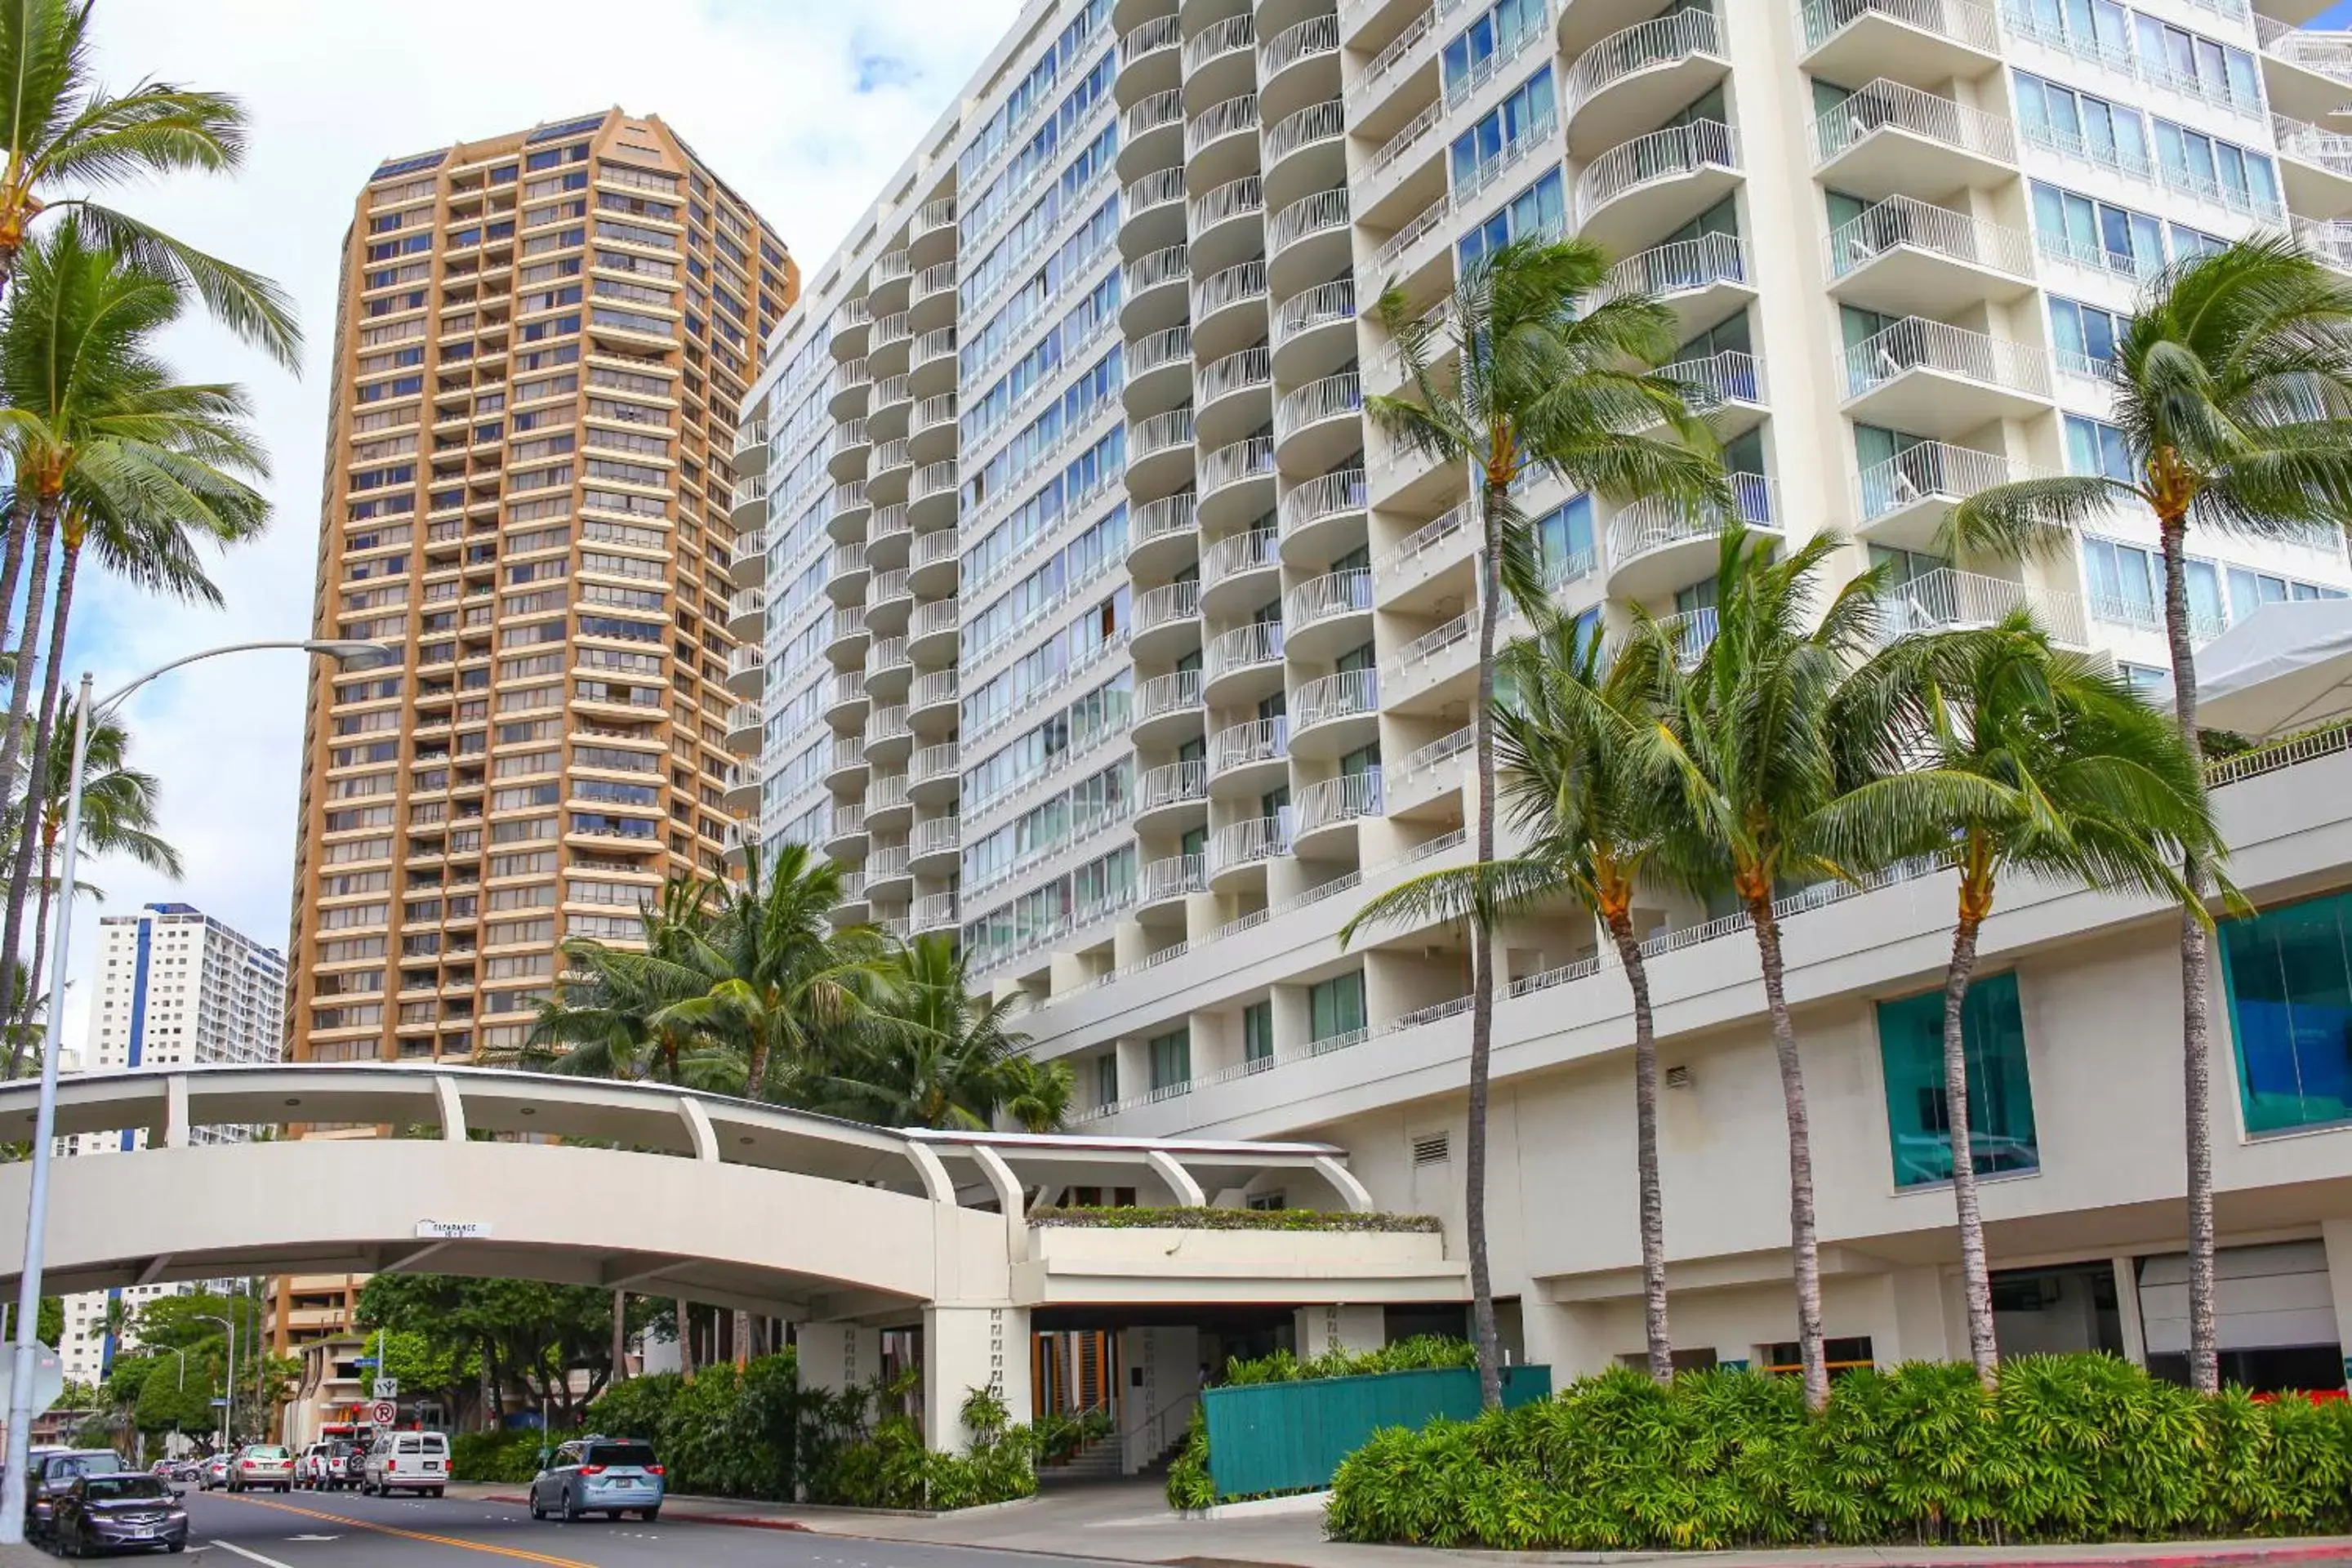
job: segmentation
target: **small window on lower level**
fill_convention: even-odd
[[[1869,1369],[1875,1364],[1871,1336],[1832,1337],[1824,1340],[1824,1361],[1832,1378],[1843,1372]],[[1801,1375],[1802,1369],[1801,1349],[1796,1342],[1785,1342],[1757,1347],[1759,1369],[1778,1375]]]
[[[1266,1212],[1284,1210],[1287,1207],[1286,1194],[1280,1192],[1252,1194],[1248,1199],[1248,1207],[1253,1210]]]

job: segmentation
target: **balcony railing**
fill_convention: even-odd
[[[1123,273],[1123,297],[1129,302],[1141,293],[1167,283],[1189,283],[1189,258],[1187,247],[1180,243],[1156,250],[1126,264]]]
[[[1567,115],[1572,119],[1577,110],[1612,84],[1636,72],[1698,54],[1718,55],[1721,51],[1719,31],[1713,13],[1701,8],[1671,12],[1622,29],[1587,48],[1570,70],[1562,89]]]
[[[1131,513],[1129,531],[1129,550],[1148,542],[1197,532],[1195,496],[1190,491],[1183,491],[1146,503]]]
[[[1197,619],[1200,614],[1198,580],[1192,580],[1160,586],[1136,595],[1133,603],[1133,628],[1138,633],[1155,629],[1160,626]]]
[[[919,855],[950,853],[959,849],[961,842],[961,820],[951,816],[927,819],[915,825],[910,842],[913,852]]]
[[[1254,479],[1270,478],[1275,471],[1274,445],[1269,437],[1255,437],[1226,445],[1204,456],[1198,461],[1197,491],[1204,496]]]
[[[1832,232],[1828,241],[1828,262],[1832,278],[1843,278],[1889,252],[1906,247],[1927,251],[1969,264],[2030,277],[2032,270],[2032,241],[2028,233],[1901,195],[1878,203]]]
[[[1209,774],[1224,773],[1239,766],[1280,761],[1287,755],[1288,721],[1286,715],[1244,722],[1221,731],[1210,738],[1207,750],[1206,768]]]
[[[1262,212],[1264,204],[1262,184],[1258,175],[1251,174],[1230,181],[1192,200],[1188,209],[1188,233],[1195,238],[1216,225],[1253,213]]]
[[[1182,202],[1185,198],[1184,173],[1180,167],[1154,171],[1142,175],[1127,186],[1122,196],[1121,209],[1123,220],[1131,221],[1143,213],[1155,208]]]
[[[1259,78],[1264,82],[1306,59],[1320,55],[1336,55],[1339,47],[1339,29],[1336,13],[1326,13],[1309,17],[1287,28],[1259,47]]]
[[[1696,291],[1720,284],[1748,285],[1752,269],[1745,239],[1738,234],[1717,232],[1681,241],[1674,241],[1628,257],[1612,267],[1595,303],[1618,296],[1637,294],[1662,297]]]
[[[1139,25],[1121,37],[1118,47],[1118,64],[1122,70],[1147,55],[1178,47],[1181,45],[1181,25],[1176,14],[1172,12]]]
[[[1299,728],[1343,718],[1374,714],[1379,710],[1379,685],[1377,669],[1362,668],[1340,671],[1304,683],[1291,700],[1291,718]]]
[[[1876,15],[1986,52],[1997,51],[2000,33],[1991,7],[1967,0],[1803,0],[1799,8],[1806,51],[1811,50],[1837,32],[1863,18]]]
[[[1359,773],[1345,774],[1310,784],[1299,792],[1296,810],[1296,831],[1300,834],[1343,822],[1381,815],[1383,809],[1381,771],[1376,767]]]
[[[1276,568],[1279,563],[1278,535],[1274,530],[1257,530],[1233,535],[1212,542],[1203,549],[1200,563],[1200,582],[1209,586],[1243,573]]]
[[[1318,380],[1284,395],[1275,412],[1276,439],[1279,442],[1304,428],[1325,420],[1356,416],[1362,408],[1362,393],[1359,373],[1350,370]]]
[[[2038,347],[1918,317],[1906,317],[1846,348],[1848,397],[1858,396],[1915,370],[1926,370],[2042,396],[2051,392],[2048,356]]]
[[[1765,390],[1761,361],[1748,353],[1725,349],[1711,356],[1676,363],[1660,369],[1658,375],[1685,384],[1686,400],[1695,410],[1706,411],[1729,404],[1757,405],[1764,401]]]
[[[1210,640],[1204,653],[1203,668],[1210,678],[1250,668],[1280,664],[1284,655],[1284,629],[1279,623],[1255,623],[1229,629]]]
[[[2011,122],[1946,97],[1882,78],[1869,83],[1816,118],[1812,128],[1816,163],[1822,163],[1840,156],[1881,130],[1895,130],[1992,159],[2013,163],[2016,154]]]
[[[1475,748],[1475,728],[1465,726],[1409,752],[1390,773],[1393,777],[1395,792],[1402,797],[1409,789],[1417,790],[1441,768],[1463,766],[1460,760],[1469,754]]]
[[[1423,241],[1444,227],[1451,213],[1450,197],[1442,195],[1381,244],[1374,257],[1375,268],[1383,271],[1389,269]]]
[[[1208,770],[1206,761],[1193,758],[1146,770],[1137,781],[1136,802],[1138,811],[1150,811],[1206,799]]]
[[[1577,178],[1577,209],[1580,222],[1630,191],[1655,182],[1689,175],[1706,169],[1738,170],[1740,166],[1739,139],[1734,129],[1718,121],[1700,120],[1654,132],[1622,143],[1598,156]]]
[[[1189,362],[1192,356],[1191,327],[1187,324],[1167,329],[1131,342],[1126,347],[1123,355],[1125,379],[1130,384],[1155,369],[1179,362]]]
[[[1265,135],[1264,157],[1269,167],[1307,146],[1344,136],[1346,128],[1342,103],[1335,99],[1307,106],[1286,117]]]
[[[1278,509],[1280,530],[1289,534],[1324,519],[1363,510],[1367,504],[1367,489],[1363,469],[1348,468],[1302,482],[1281,499]]]
[[[917,678],[912,684],[908,698],[909,710],[932,708],[955,701],[958,696],[958,672],[953,668],[929,671]]]
[[[1271,342],[1277,350],[1293,337],[1319,326],[1351,321],[1356,313],[1356,298],[1353,281],[1344,279],[1313,287],[1281,302],[1272,320]]]
[[[1937,568],[1908,580],[1881,597],[1881,635],[1888,638],[1912,632],[1991,625],[2018,609],[2029,610],[2040,626],[2060,642],[2082,647],[2088,642],[2084,601],[2072,593],[2035,588],[2014,581],[1949,568]]]
[[[1188,79],[1197,74],[1207,63],[1223,56],[1249,49],[1255,46],[1255,37],[1252,16],[1244,14],[1213,23],[1183,46],[1183,74]]]
[[[1139,869],[1138,879],[1139,899],[1147,903],[1201,893],[1206,890],[1206,856],[1200,854],[1174,856],[1145,863]]]
[[[1145,679],[1138,689],[1135,708],[1136,719],[1146,720],[1199,709],[1202,706],[1202,675],[1200,669],[1185,669]]]
[[[1185,130],[1185,152],[1188,158],[1197,154],[1204,146],[1231,136],[1255,132],[1260,124],[1258,102],[1255,93],[1245,93],[1210,106],[1187,122]]]
[[[1268,226],[1268,254],[1277,255],[1309,236],[1319,232],[1345,230],[1350,221],[1348,194],[1344,187],[1317,192],[1289,204],[1276,215]]]
[[[1239,821],[1216,830],[1208,846],[1208,866],[1213,872],[1278,857],[1288,852],[1290,837],[1286,820],[1278,816]]]
[[[1194,405],[1196,410],[1220,398],[1253,388],[1271,385],[1270,353],[1265,346],[1255,346],[1234,353],[1196,370],[1194,377]]]
[[[1735,473],[1726,476],[1733,495],[1729,514],[1650,499],[1636,501],[1611,520],[1608,535],[1609,558],[1612,567],[1621,566],[1652,552],[1691,541],[1719,538],[1734,521],[1751,527],[1775,526],[1774,485],[1767,477],[1753,473]]]
[[[1419,16],[1380,52],[1346,92],[1349,100],[1360,101],[1381,95],[1382,80],[1432,41],[1438,17],[1433,8]]]
[[[1319,575],[1291,590],[1285,599],[1285,623],[1296,628],[1343,616],[1370,610],[1373,600],[1372,574],[1369,570],[1359,568]],[[1140,600],[1137,616],[1140,625]]]
[[[1128,438],[1129,462],[1132,464],[1140,458],[1176,447],[1191,447],[1193,439],[1193,412],[1190,405],[1153,416],[1130,427]]]
[[[2004,456],[1936,441],[1915,444],[1893,457],[1861,469],[1857,479],[1857,503],[1862,519],[1868,522],[1929,498],[1964,499],[1981,490],[2021,477]]]
[[[1195,325],[1224,309],[1254,300],[1264,300],[1267,290],[1264,260],[1251,260],[1223,269],[1194,283],[1192,297],[1192,320]]]
[[[955,742],[948,742],[920,748],[910,755],[907,776],[910,784],[954,776],[959,771],[960,749]]]
[[[2254,17],[2255,31],[2263,53],[2311,72],[2352,85],[2352,36],[2336,29],[2310,29],[2295,26],[2265,16]]]

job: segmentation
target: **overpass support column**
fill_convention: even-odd
[[[796,1324],[793,1335],[799,1378],[802,1385],[837,1394],[870,1382],[882,1369],[878,1329],[846,1321],[814,1321]]]
[[[1012,1425],[1026,1424],[1032,1419],[1031,1338],[1029,1310],[1013,1306],[933,1306],[925,1308],[923,1320],[924,1427],[929,1446],[936,1451],[960,1452],[971,1436],[961,1419],[961,1409],[971,1390],[989,1387],[1004,1403]]]

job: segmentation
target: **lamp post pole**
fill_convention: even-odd
[[[64,891],[58,902],[51,944],[55,953],[44,1031],[39,1092],[31,1147],[30,1191],[16,1312],[5,1465],[0,1470],[0,1544],[22,1544],[31,1426],[50,1169],[77,856],[81,823],[83,774],[92,723],[157,677],[188,664],[230,653],[268,649],[295,649],[374,667],[399,659],[399,651],[377,643],[305,639],[243,643],[203,650],[149,670],[97,703],[92,700],[93,677],[85,670],[78,684],[58,887]],[[234,1377],[225,1411],[233,1410]],[[229,1325],[232,1363],[235,1330]]]

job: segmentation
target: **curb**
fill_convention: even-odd
[[[2263,1545],[2231,1544],[2183,1551],[2172,1543],[2154,1542],[2150,1552],[2133,1551],[2130,1543],[2098,1543],[2090,1549],[2112,1554],[2065,1556],[2011,1556],[2000,1553],[2016,1549],[1987,1548],[1978,1556],[1883,1556],[1870,1560],[1869,1568],[2269,1568],[2273,1565],[2352,1561],[2352,1547],[2340,1539],[2323,1543]],[[1759,1556],[1733,1552],[1555,1553],[1458,1549],[1462,1556],[1500,1563],[1612,1565],[1618,1568],[1679,1562],[1738,1563],[1747,1568],[1784,1562],[1793,1564],[1811,1558],[1799,1548],[1783,1555]]]
[[[807,1531],[808,1526],[799,1521],[754,1516],[717,1514],[691,1511],[669,1512],[665,1506],[664,1522],[690,1523],[784,1531]],[[520,1494],[490,1493],[483,1496],[479,1500],[528,1507],[528,1498]]]

